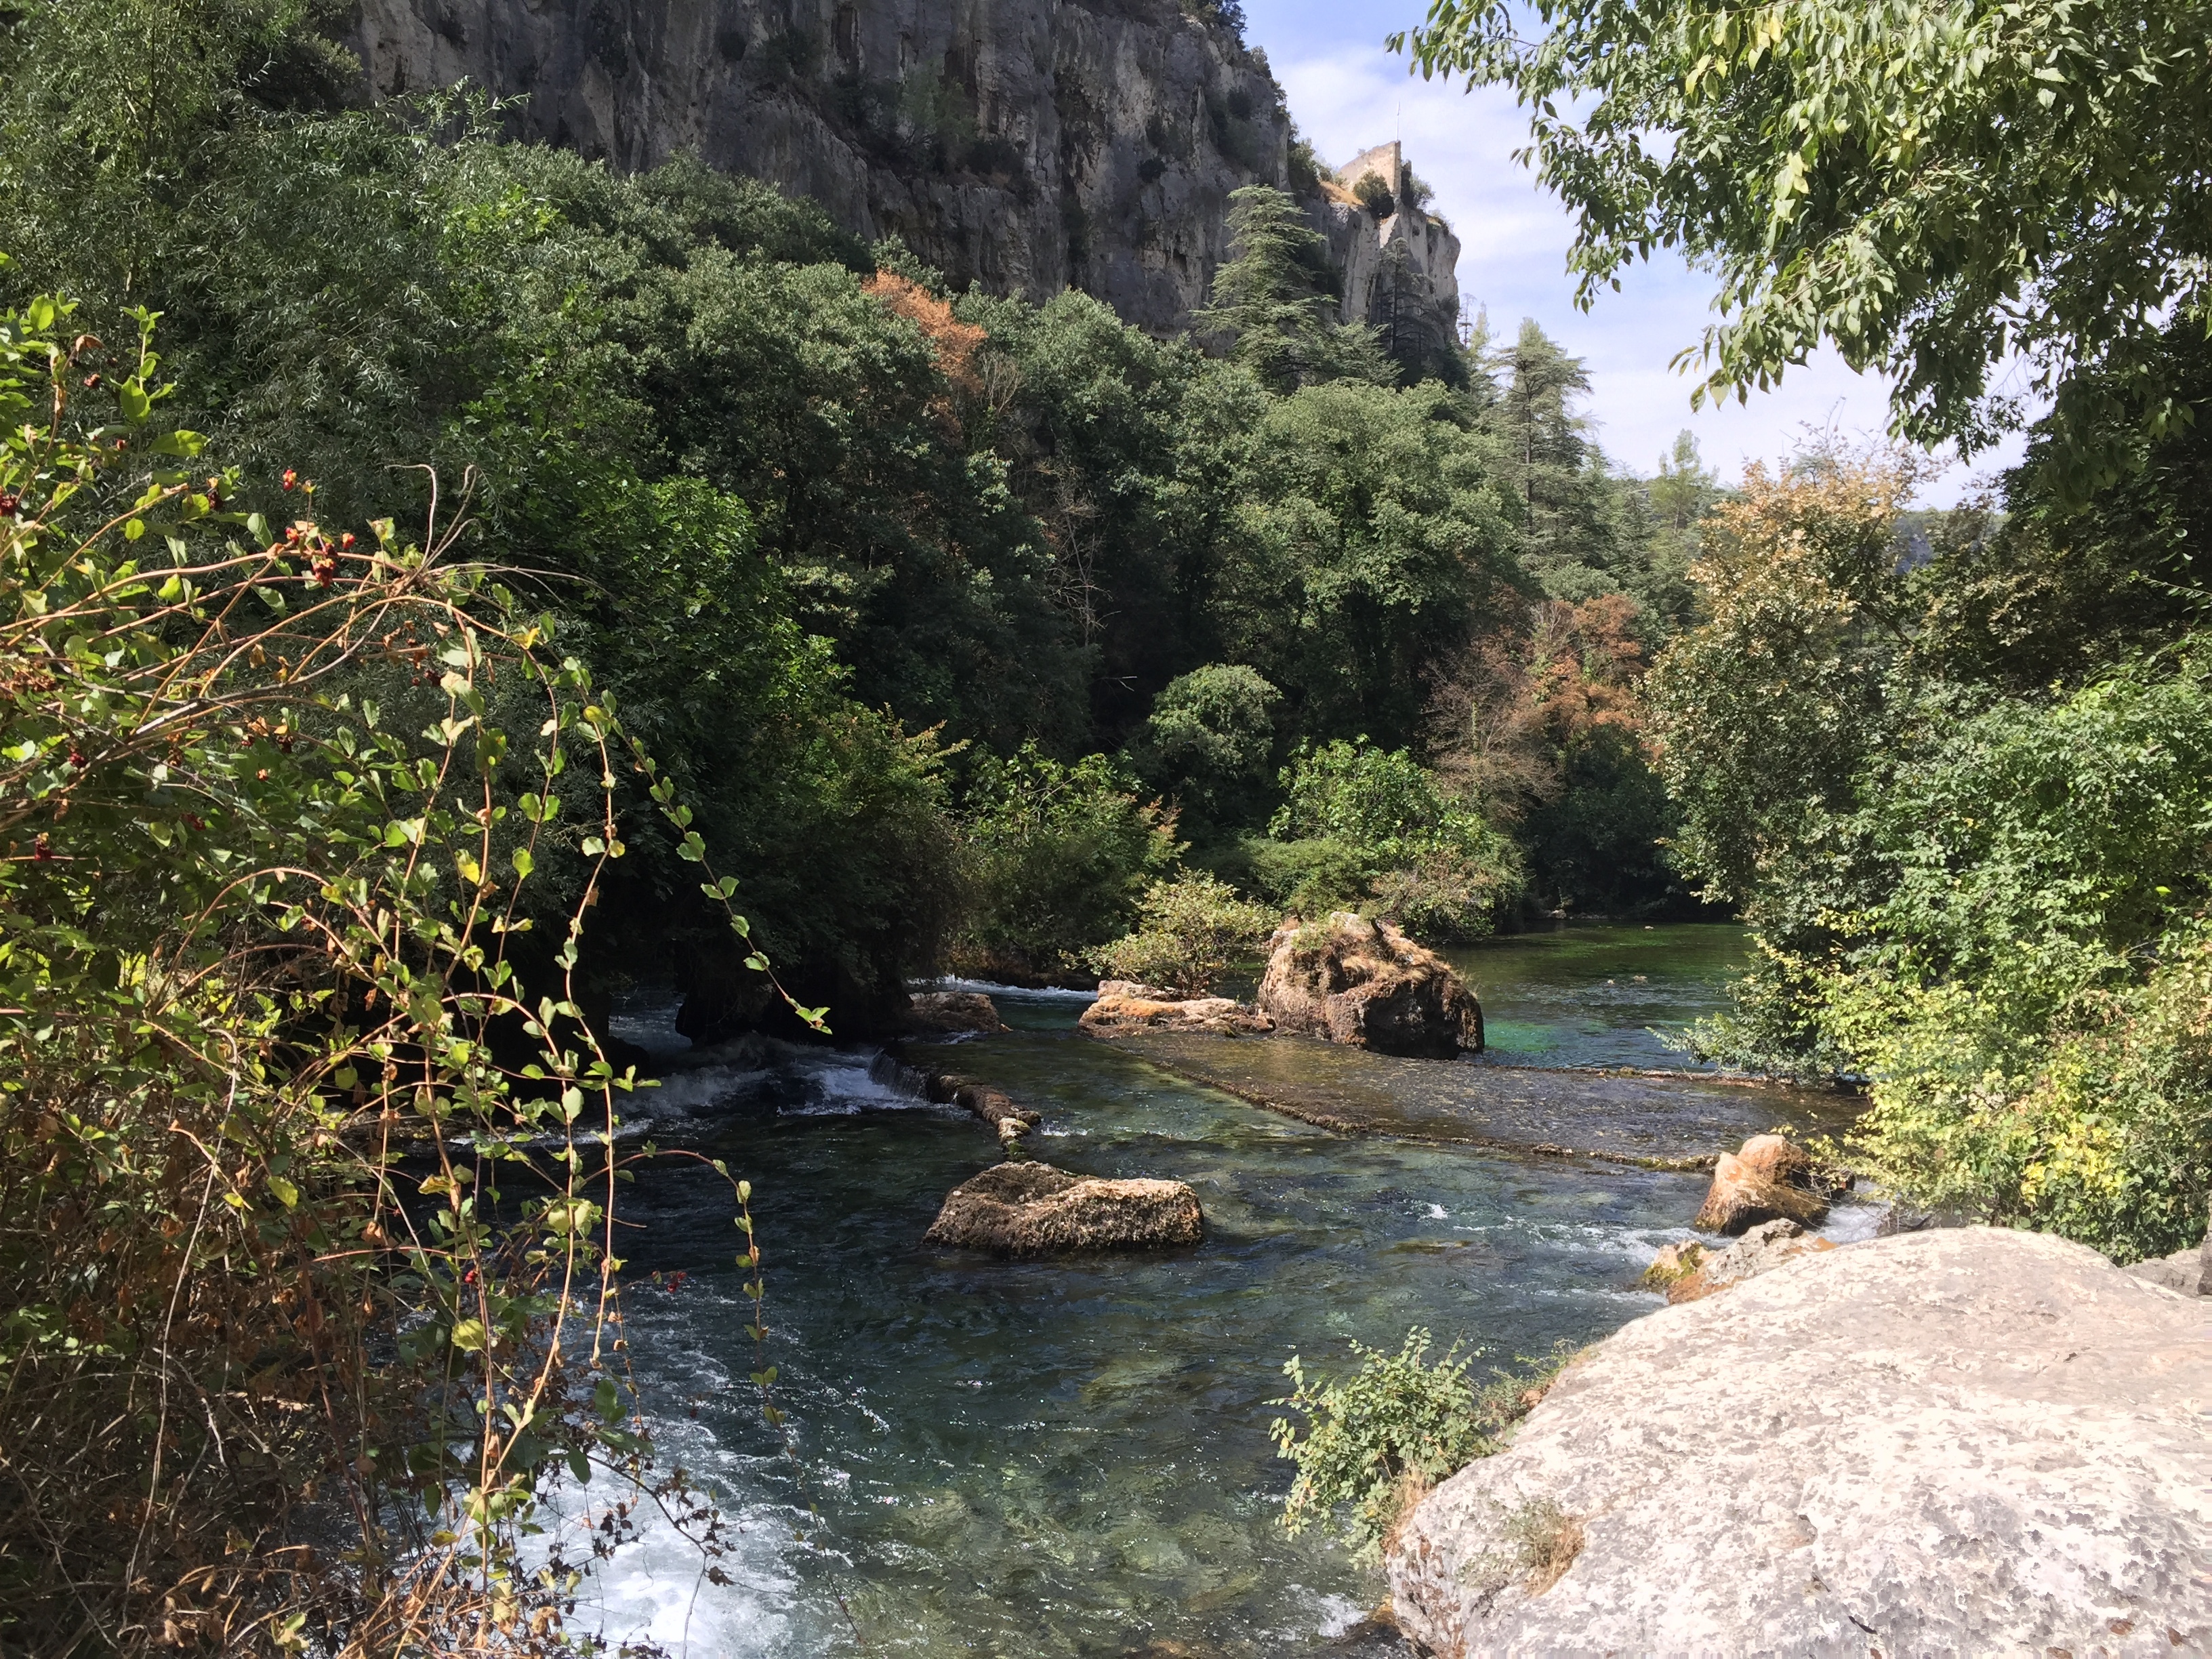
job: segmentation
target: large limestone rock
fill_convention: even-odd
[[[2090,1249],[2048,1236],[1974,1227],[1878,1239],[1796,1260],[1711,1299],[1669,1308],[1628,1325],[1571,1366],[1504,1452],[1455,1474],[1419,1504],[1389,1559],[1396,1614],[1408,1633],[1443,1656],[1526,1655],[2162,1655],[2212,1650],[2212,1334],[2201,1304],[2136,1279]],[[1534,1591],[1571,1550],[1563,1573]]]
[[[1273,1020],[1255,1009],[1224,997],[1178,999],[1167,991],[1133,981],[1109,980],[1100,982],[1097,999],[1085,1009],[1079,1027],[1091,1036],[1109,1036],[1136,1030],[1165,1030],[1222,1035],[1258,1035],[1273,1030]]]
[[[1698,1229],[1734,1237],[1765,1222],[1784,1219],[1806,1226],[1818,1224],[1826,1216],[1828,1206],[1812,1188],[1812,1164],[1808,1155],[1780,1135],[1768,1134],[1752,1138],[1735,1153],[1720,1155],[1708,1194],[1692,1225]]]
[[[1269,960],[1258,994],[1259,1006],[1279,1029],[1401,1056],[1446,1058],[1484,1046],[1480,1003],[1447,963],[1392,926],[1340,911],[1316,927],[1290,919],[1270,940]]]
[[[930,1243],[977,1249],[1012,1256],[1068,1251],[1162,1247],[1196,1243],[1203,1234],[1202,1213],[1194,1194],[1186,1183],[1164,1180],[1084,1178],[1036,1162],[1011,1162],[992,1167],[953,1191],[925,1237]]]

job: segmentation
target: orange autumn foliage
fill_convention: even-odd
[[[1632,599],[1608,593],[1579,603],[1543,599],[1529,608],[1523,628],[1492,635],[1474,647],[1435,700],[1446,770],[1500,806],[1549,799],[1558,791],[1564,757],[1586,744],[1607,737],[1631,744],[1641,743],[1645,714],[1640,684],[1646,664],[1635,627],[1640,611]]]
[[[940,368],[956,392],[970,397],[981,396],[984,388],[976,358],[988,337],[984,328],[962,321],[954,315],[949,302],[908,279],[891,271],[878,270],[862,283],[863,289],[890,312],[915,324],[933,342]]]

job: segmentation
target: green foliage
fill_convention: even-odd
[[[969,891],[961,928],[952,944],[952,961],[961,971],[1018,983],[1052,981],[1080,973],[1085,957],[1128,931],[1149,884],[1173,866],[1179,854],[1170,815],[1139,797],[1134,781],[1106,757],[1094,755],[1069,764],[1054,761],[1032,743],[1011,757],[981,757],[975,767],[963,804],[962,846]]]
[[[1378,352],[1370,330],[1334,321],[1334,302],[1319,288],[1318,258],[1323,241],[1292,198],[1271,185],[1255,184],[1232,191],[1227,222],[1235,254],[1217,270],[1208,306],[1193,319],[1202,331],[1231,337],[1231,356],[1271,389],[1280,392],[1312,381],[1352,377],[1382,385],[1396,383],[1398,369]]]
[[[1462,643],[1488,609],[1510,595],[1519,577],[1483,450],[1463,401],[1433,382],[1400,392],[1342,381],[1305,388],[1270,405],[1261,422],[1239,507],[1240,557],[1224,580],[1223,625],[1234,659],[1249,662],[1295,701],[1305,734],[1318,739],[1371,732],[1395,745],[1413,741],[1423,722],[1423,671]]]
[[[2209,222],[2195,184],[2207,166],[2209,73],[2202,6],[2050,0],[2000,7],[1975,0],[1797,0],[1744,11],[1688,0],[1628,9],[1592,0],[1551,0],[1538,9],[1547,30],[1532,39],[1524,15],[1498,0],[1437,0],[1409,44],[1420,70],[1511,86],[1532,114],[1529,158],[1578,217],[1571,262],[1585,301],[1661,246],[1716,269],[1723,319],[1705,334],[1706,396],[1761,387],[1826,342],[1852,367],[1887,372],[1899,431],[1916,440],[1985,442],[2016,407],[1989,392],[1991,370],[2013,354],[2025,361],[2029,392],[2056,396],[2060,465],[2077,481],[2111,477],[2115,469],[2111,392],[2124,386],[2142,429],[2155,435],[2189,418],[2160,372],[2160,334],[2179,315],[2200,333]]]
[[[1092,952],[1089,961],[1102,975],[1146,983],[1194,997],[1209,995],[1222,975],[1235,962],[1255,953],[1274,927],[1275,912],[1241,899],[1233,887],[1208,874],[1190,874],[1152,883],[1139,902],[1138,925],[1130,933]]]
[[[1705,1054],[1767,1069],[1863,1077],[1874,1102],[1851,1146],[1856,1160],[1905,1195],[2001,1223],[2055,1229],[2125,1259],[2168,1251],[2200,1237],[2212,1183],[2212,1098],[2205,1090],[2199,983],[2205,950],[2203,849],[2212,832],[2212,709],[2201,640],[2112,665],[2078,684],[2019,689],[1956,677],[1992,665],[1986,652],[1962,650],[1955,620],[1990,579],[1989,546],[1937,526],[1931,560],[1902,569],[1896,531],[1908,478],[1893,468],[1825,458],[1778,483],[1757,475],[1707,522],[1698,580],[1709,619],[1665,653],[1650,680],[1665,775],[1685,813],[1675,850],[1695,875],[1745,905],[1761,945],[1733,1016],[1695,1034]]]
[[[1139,744],[1141,764],[1191,812],[1215,823],[1247,819],[1270,777],[1279,692],[1255,670],[1239,664],[1207,664],[1175,678],[1158,696]]]
[[[1887,684],[1901,627],[1894,524],[1911,488],[1910,474],[1881,461],[1808,465],[1776,480],[1754,469],[1741,495],[1706,522],[1704,560],[1693,569],[1707,620],[1675,641],[1655,664],[1647,686],[1663,777],[1685,815],[1675,856],[1712,901],[1744,902],[1802,835],[1809,816],[1844,802],[1860,762],[1879,746],[1887,732]]]
[[[1571,481],[1595,508],[1554,507],[1538,483],[1538,536],[1497,487],[1515,430],[1481,366],[1448,337],[1414,369],[1453,382],[1392,390],[1425,323],[1390,312],[1389,331],[1340,327],[1301,209],[1262,191],[1239,207],[1252,237],[1222,278],[1247,340],[1230,363],[1124,326],[1097,300],[1067,293],[1042,306],[963,295],[897,248],[864,249],[813,206],[684,161],[629,178],[553,149],[502,142],[496,111],[460,94],[347,108],[351,70],[324,37],[342,22],[308,8],[161,9],[58,0],[0,20],[0,231],[24,252],[0,292],[64,281],[88,295],[86,327],[109,332],[126,301],[159,309],[200,425],[243,465],[248,506],[275,509],[270,479],[288,465],[317,478],[330,517],[423,519],[432,476],[460,490],[476,555],[516,570],[684,781],[694,808],[748,868],[748,908],[808,1001],[835,1000],[859,1030],[876,1022],[954,925],[943,751],[966,742],[1006,755],[1030,739],[1056,759],[1119,748],[1217,849],[1273,806],[1265,769],[1182,771],[1148,747],[1155,699],[1193,672],[1243,670],[1280,691],[1271,717],[1284,744],[1371,733],[1393,747],[1423,740],[1430,693],[1470,642],[1510,624],[1532,547],[1577,591],[1638,586],[1633,490],[1589,459]],[[667,839],[647,829],[582,969],[593,1006],[629,975],[679,979],[702,1036],[777,1012],[682,878]],[[805,70],[803,95],[846,102],[862,136],[905,133],[918,110],[960,147],[957,88],[917,70],[907,112],[884,88],[827,87]],[[1260,131],[1224,104],[1222,131]]]
[[[437,543],[423,552],[381,520],[363,540],[313,517],[313,484],[288,473],[289,527],[240,509],[240,475],[208,468],[199,435],[171,425],[143,311],[131,347],[76,334],[70,306],[41,296],[0,319],[0,1432],[12,1498],[0,1515],[0,1613],[11,1648],[143,1650],[150,1631],[240,1650],[297,1650],[308,1638],[368,1652],[441,1648],[503,1630],[519,1647],[558,1642],[580,1565],[612,1540],[566,1533],[543,1501],[554,1483],[609,1473],[634,1501],[650,1493],[714,1554],[713,1517],[679,1474],[655,1475],[614,1347],[621,1300],[614,1233],[620,1075],[582,1016],[577,974],[586,918],[625,847],[615,771],[638,773],[740,950],[747,930],[684,805],[543,618]]]
[[[1399,922],[1418,936],[1448,940],[1478,937],[1492,930],[1499,910],[1518,895],[1522,875],[1515,847],[1474,808],[1444,793],[1437,778],[1405,750],[1384,750],[1361,739],[1304,750],[1281,777],[1286,799],[1269,825],[1271,836],[1298,852],[1255,858],[1265,879],[1296,875],[1301,886],[1279,895],[1293,908],[1310,915],[1355,899],[1377,916]],[[1322,891],[1323,884],[1356,872],[1360,890],[1351,893]]]
[[[1250,185],[1232,191],[1227,224],[1235,253],[1216,272],[1209,307],[1194,319],[1201,329],[1233,336],[1232,356],[1273,390],[1294,387],[1328,324],[1327,298],[1315,290],[1310,267],[1322,240],[1289,196],[1267,185]]]
[[[1410,1329],[1398,1353],[1350,1342],[1359,1368],[1342,1382],[1309,1378],[1296,1355],[1284,1365],[1294,1388],[1291,1396],[1275,1401],[1307,1419],[1304,1435],[1288,1417],[1275,1419],[1270,1428],[1280,1456],[1293,1462],[1298,1470],[1285,1504],[1284,1527],[1292,1536],[1349,1507],[1340,1521],[1344,1535],[1362,1555],[1373,1555],[1410,1500],[1468,1463],[1499,1450],[1511,1427],[1531,1409],[1572,1353],[1565,1350],[1515,1375],[1495,1371],[1490,1383],[1480,1387],[1467,1378],[1474,1356],[1461,1358],[1457,1344],[1431,1364],[1426,1358],[1433,1339],[1426,1328]]]
[[[1898,758],[1864,781],[1860,807],[1835,828],[1863,908],[1836,915],[1819,1016],[1822,1027],[1871,1076],[1875,1109],[1863,1127],[1861,1152],[1899,1190],[2003,1221],[2052,1228],[2126,1258],[2166,1253],[2200,1237],[2212,1188],[2212,1092],[2207,1092],[2203,983],[2211,939],[2200,920],[2211,897],[2202,855],[2212,832],[2212,696],[2201,659],[2161,671],[2134,665],[2063,700],[1999,702],[1976,714],[1933,696],[1916,708]]]

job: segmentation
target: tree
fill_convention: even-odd
[[[1346,381],[1304,388],[1267,409],[1240,487],[1238,560],[1223,580],[1223,631],[1230,655],[1252,665],[1284,691],[1308,736],[1327,738],[1366,732],[1395,745],[1408,742],[1420,721],[1425,678],[1443,653],[1457,645],[1519,580],[1480,438],[1455,396],[1432,381],[1399,392]]]
[[[1502,482],[1509,485],[1522,531],[1534,550],[1559,538],[1590,449],[1583,435],[1588,425],[1571,401],[1589,392],[1590,382],[1583,360],[1568,356],[1531,319],[1524,319],[1513,344],[1499,350],[1492,367],[1504,378],[1504,394],[1492,414],[1495,426],[1506,441],[1501,447]]]
[[[1227,222],[1236,254],[1217,270],[1208,306],[1193,319],[1199,329],[1233,335],[1231,356],[1273,388],[1283,392],[1294,386],[1319,346],[1328,325],[1328,301],[1313,286],[1309,262],[1322,243],[1294,201],[1285,192],[1265,185],[1252,185],[1232,192]]]
[[[1743,395],[1832,343],[1851,367],[1891,374],[1895,430],[1917,441],[1982,446],[2017,417],[2019,404],[1990,392],[1991,370],[2015,353],[2028,364],[2030,391],[2056,398],[2060,466],[2078,482],[2111,477],[2120,459],[2108,427],[2120,388],[2141,429],[2157,435],[2191,416],[2164,379],[2156,343],[2169,318],[2202,319],[2212,234],[2212,60],[2203,50],[2212,12],[2203,0],[1789,0],[1744,9],[1711,0],[1539,0],[1544,34],[1524,38],[1526,12],[1501,0],[1433,0],[1426,27],[1391,38],[1422,72],[1512,87],[1531,112],[1531,144],[1522,154],[1578,218],[1571,261],[1584,304],[1634,261],[1674,246],[1717,275],[1722,319],[1705,331],[1698,396]]]
[[[1692,570],[1707,619],[1662,653],[1647,680],[1662,773],[1685,815],[1675,856],[1710,902],[1741,903],[1757,898],[1775,866],[1796,846],[1808,817],[1847,801],[1857,769],[1884,732],[1887,675],[1899,653],[1904,597],[1897,591],[1894,522],[1913,485],[1911,471],[1880,456],[1863,462],[1820,458],[1777,477],[1754,466],[1740,495],[1709,520],[1705,556]]]
[[[1717,475],[1705,465],[1696,436],[1687,428],[1679,433],[1668,454],[1660,457],[1657,473],[1646,489],[1656,529],[1686,538],[1718,498]]]
[[[1276,738],[1275,720],[1282,695],[1262,675],[1243,664],[1206,664],[1172,680],[1156,698],[1139,748],[1147,772],[1175,793],[1185,809],[1215,824],[1236,821],[1241,809],[1249,811],[1269,777]]]
[[[1317,380],[1355,379],[1394,386],[1399,376],[1371,328],[1333,321],[1334,301],[1318,289],[1317,256],[1323,242],[1290,195],[1271,186],[1254,184],[1231,192],[1228,223],[1237,255],[1217,270],[1209,307],[1196,313],[1193,322],[1202,331],[1232,335],[1231,356],[1277,392]]]

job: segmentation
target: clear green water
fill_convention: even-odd
[[[1590,1066],[1684,1068],[1692,1062],[1664,1045],[1654,1032],[1673,1030],[1728,1007],[1727,985],[1745,962],[1748,935],[1733,926],[1675,925],[1653,927],[1574,927],[1500,938],[1447,952],[1483,1000],[1490,1061],[1518,1066]]]
[[[1044,1111],[1036,1155],[1080,1173],[1175,1176],[1196,1188],[1208,1218],[1205,1243],[1170,1255],[1008,1263],[924,1247],[920,1239],[946,1191],[997,1158],[985,1126],[917,1101],[866,1055],[813,1054],[769,1073],[690,1074],[654,1103],[665,1137],[709,1147],[752,1179],[769,1273],[773,1354],[805,1470],[799,1478],[760,1423],[725,1200],[680,1171],[641,1180],[629,1218],[646,1224],[634,1262],[696,1275],[674,1293],[642,1285],[630,1296],[632,1350],[669,1451],[720,1492],[739,1527],[728,1587],[711,1585],[662,1528],[622,1553],[599,1577],[598,1610],[611,1638],[647,1636],[690,1655],[1297,1656],[1400,1651],[1357,1623],[1382,1584],[1325,1539],[1285,1540],[1274,1520],[1289,1475],[1266,1433],[1288,1354],[1333,1364],[1348,1337],[1391,1346],[1416,1322],[1507,1358],[1595,1337],[1659,1304],[1632,1283],[1661,1244],[1686,1235],[1705,1177],[1502,1154],[1419,1139],[1333,1133],[1255,1107],[1074,1032],[1079,1000],[1003,998],[1014,1031],[938,1054]],[[1598,929],[1477,952],[1484,994],[1561,1055],[1643,1055],[1634,1028],[1703,1006],[1740,945],[1735,931]],[[1435,1083],[1463,1085],[1474,1064],[1436,1062]],[[1613,998],[1633,973],[1662,990]]]

